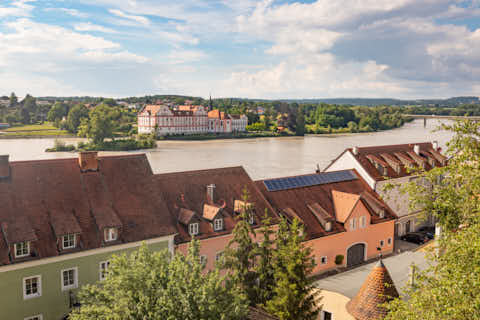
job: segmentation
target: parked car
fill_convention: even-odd
[[[413,233],[408,233],[404,235],[400,238],[401,240],[417,244],[422,244],[429,241],[429,239],[425,234],[418,232],[411,232]]]
[[[435,227],[425,226],[426,227],[421,227],[418,232],[422,233],[430,239],[434,239],[435,235]]]

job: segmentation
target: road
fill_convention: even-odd
[[[316,287],[327,290],[341,293],[347,297],[352,298],[355,296],[369,274],[376,262],[375,262],[329,277],[320,280],[315,283]],[[410,274],[410,266],[414,263],[421,269],[423,269],[429,265],[425,258],[425,253],[422,251],[413,252],[411,251],[407,251],[400,254],[386,258],[383,261],[389,272],[399,293],[402,294],[402,289],[408,282]]]

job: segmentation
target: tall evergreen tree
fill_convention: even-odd
[[[14,92],[12,92],[9,98],[9,106],[11,107],[15,107],[17,105],[18,101],[18,99]]]
[[[297,108],[296,127],[296,135],[299,136],[304,136],[305,134],[305,119],[304,110],[302,106],[301,106]]]
[[[253,209],[248,202],[249,197],[247,189],[244,189],[242,199],[244,205],[237,219],[237,223],[233,231],[233,237],[230,241],[224,255],[222,263],[222,267],[226,269],[230,277],[230,282],[234,283],[240,287],[247,294],[250,304],[254,305],[257,303],[256,294],[256,273],[254,269],[257,244],[254,240],[256,236],[255,232],[249,222],[250,217],[253,213]]]
[[[281,218],[275,243],[276,247],[273,256],[275,286],[273,290],[273,298],[266,303],[266,309],[271,313],[275,315],[281,320],[312,320],[317,318],[320,309],[318,305],[319,299],[318,292],[314,290],[313,279],[309,277],[315,265],[311,249],[307,247],[302,243],[304,239],[303,229],[296,218],[290,225],[285,218]]]
[[[262,226],[260,229],[259,234],[261,238],[256,248],[256,256],[257,256],[255,269],[257,277],[257,283],[255,297],[255,304],[265,306],[268,301],[273,298],[273,290],[275,286],[274,267],[273,268],[274,237],[275,233],[271,226],[271,220],[266,209],[265,215],[262,221]]]

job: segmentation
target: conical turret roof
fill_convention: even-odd
[[[381,305],[399,296],[398,292],[395,287],[392,279],[382,260],[379,260],[372,270],[357,294],[352,300],[348,302],[346,308],[349,313],[358,320],[369,320],[382,319],[387,314],[387,310],[383,307]]]

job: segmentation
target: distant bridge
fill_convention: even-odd
[[[405,114],[402,116],[417,119],[423,119],[424,121],[424,126],[426,126],[427,120],[428,119],[434,119],[453,120],[467,120],[480,121],[480,116],[452,116],[446,115],[448,116],[440,115],[429,115],[409,114]]]

